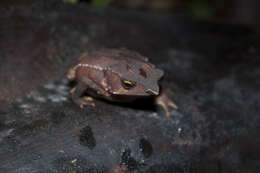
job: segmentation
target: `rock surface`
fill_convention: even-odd
[[[22,3],[1,7],[0,28],[0,141],[0,172],[17,172],[21,173],[36,172],[115,172],[201,172],[256,172],[260,167],[260,155],[258,131],[260,119],[259,114],[260,80],[259,38],[247,30],[238,26],[223,25],[192,20],[184,16],[129,11],[107,8],[106,9],[87,6],[83,4],[73,5],[64,4],[54,1],[37,0],[26,4]],[[173,110],[171,118],[166,118],[161,111],[155,111],[151,100],[143,100],[129,104],[117,104],[96,100],[96,108],[88,107],[82,110],[72,103],[69,94],[70,85],[65,78],[66,71],[76,60],[90,51],[101,48],[120,48],[122,47],[135,50],[149,57],[153,63],[164,70],[166,75],[161,82],[162,87],[180,108],[177,112]]]

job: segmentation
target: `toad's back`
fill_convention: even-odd
[[[125,64],[127,64],[130,66],[136,65],[140,63],[141,64],[149,60],[146,58],[139,54],[133,51],[131,51],[124,49],[118,49],[120,50],[114,49],[104,49],[102,50],[101,50],[93,52],[80,62],[79,64],[82,64],[82,66],[90,66],[95,67],[100,69],[105,70],[117,65],[121,66]]]

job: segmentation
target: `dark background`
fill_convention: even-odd
[[[180,13],[185,13],[197,18],[198,19],[202,19],[213,20],[221,22],[237,24],[247,25],[251,27],[258,32],[260,28],[260,24],[259,20],[260,14],[259,10],[260,4],[259,0],[197,0],[63,0],[66,2],[84,2],[97,5],[117,7],[131,9],[145,10],[154,11]]]
[[[257,20],[257,1],[158,1],[154,0],[138,1],[93,1],[85,2],[73,0],[5,0],[0,2],[0,163],[0,173],[26,173],[30,172],[51,173],[161,173],[258,173],[260,169],[260,142],[259,138],[260,110],[260,51]],[[165,117],[164,112],[154,106],[151,99],[125,104],[120,104],[96,100],[96,108],[81,109],[72,102],[69,92],[72,86],[66,79],[66,73],[73,64],[91,51],[103,48],[120,48],[122,47],[134,50],[148,57],[152,63],[165,72],[164,78],[160,81],[160,85],[170,98],[178,104],[180,110],[172,110],[169,118]]]
[[[218,21],[222,23],[233,23],[238,24],[247,25],[254,29],[257,33],[259,31],[260,25],[259,19],[260,15],[259,10],[260,2],[257,0],[201,0],[51,0],[54,1],[62,1],[66,3],[73,3],[71,4],[80,3],[86,3],[94,5],[102,6],[109,7],[107,6],[129,9],[134,9],[150,11],[162,12],[183,13],[188,14],[199,19],[204,19]],[[6,4],[17,3],[19,4],[31,2],[33,0],[2,0],[0,3]]]

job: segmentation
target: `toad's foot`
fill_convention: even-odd
[[[167,117],[171,116],[170,115],[170,108],[172,108],[176,110],[178,109],[178,107],[172,100],[168,98],[166,94],[163,93],[157,97],[155,101],[156,104],[161,106],[164,110],[166,114]]]
[[[86,96],[72,100],[82,109],[86,106],[90,106],[95,107],[95,103],[93,102],[93,98],[88,96]]]
[[[88,96],[81,96],[84,90],[84,88],[79,85],[78,87],[74,87],[74,88],[70,90],[70,94],[71,92],[73,102],[77,104],[81,109],[85,107],[86,106],[90,106],[95,107],[95,103],[93,101],[94,99],[92,97]]]

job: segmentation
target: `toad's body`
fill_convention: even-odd
[[[158,81],[163,75],[163,71],[157,68],[149,62],[147,58],[136,52],[123,49],[105,49],[99,51],[93,52],[85,58],[80,61],[77,65],[70,69],[68,75],[67,74],[68,79],[77,81],[77,86],[71,90],[73,101],[82,107],[88,104],[94,105],[91,97],[82,97],[83,93],[86,93],[91,96],[100,97],[113,101],[129,101],[139,97],[150,96],[155,96],[159,95],[159,90]],[[178,107],[174,104],[169,99],[165,99],[170,103],[166,106],[162,105],[163,101],[159,98],[159,104],[163,106],[163,108],[167,108],[166,113],[169,114],[168,107],[169,106],[176,108]],[[161,98],[167,98],[165,95]]]

